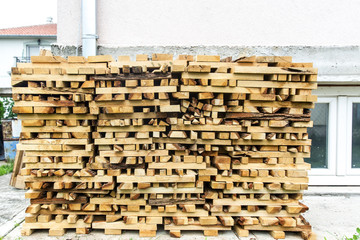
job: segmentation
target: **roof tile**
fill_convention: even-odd
[[[19,27],[3,29],[0,29],[0,36],[9,35],[16,35],[23,36],[30,35],[49,36],[53,36],[57,34],[57,24],[45,24],[41,25],[36,25]]]

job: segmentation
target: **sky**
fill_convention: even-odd
[[[47,17],[52,17],[55,24],[57,20],[57,0],[2,0],[0,3],[0,29],[7,28],[25,26],[42,24],[46,24]]]

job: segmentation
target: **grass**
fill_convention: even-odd
[[[0,176],[10,173],[13,171],[14,161],[11,161],[5,164],[0,166]]]
[[[353,238],[349,237],[351,238],[345,237],[346,240],[359,240],[360,238],[360,228],[357,228],[356,230],[357,234],[356,232],[352,237]]]
[[[336,239],[341,240],[360,240],[360,228],[357,228],[356,231],[355,235],[354,233],[352,237],[348,237],[344,236],[340,238],[336,237]],[[328,240],[325,236],[324,239],[324,240]],[[332,233],[331,235],[333,235]]]

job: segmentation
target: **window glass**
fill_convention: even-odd
[[[27,57],[36,56],[40,55],[39,54],[40,48],[38,45],[28,45],[27,48],[27,55],[28,53]]]
[[[311,163],[311,168],[328,168],[328,132],[329,110],[329,103],[316,103],[314,108],[311,113],[311,119],[314,124],[313,128],[308,128],[309,139],[312,139],[311,158],[307,159],[307,162]]]
[[[352,124],[352,168],[360,168],[360,103],[353,103],[353,107]]]

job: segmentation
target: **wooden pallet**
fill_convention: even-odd
[[[91,224],[84,223],[84,220],[80,219],[76,221],[75,222],[76,217],[71,216],[71,220],[68,219],[57,222],[56,220],[52,220],[48,222],[25,223],[22,225],[22,229],[21,232],[22,236],[28,236],[32,234],[34,230],[43,229],[49,229],[49,236],[62,236],[65,234],[65,230],[68,229],[76,229],[76,233],[79,234],[85,234],[89,233],[89,228],[90,230]]]

